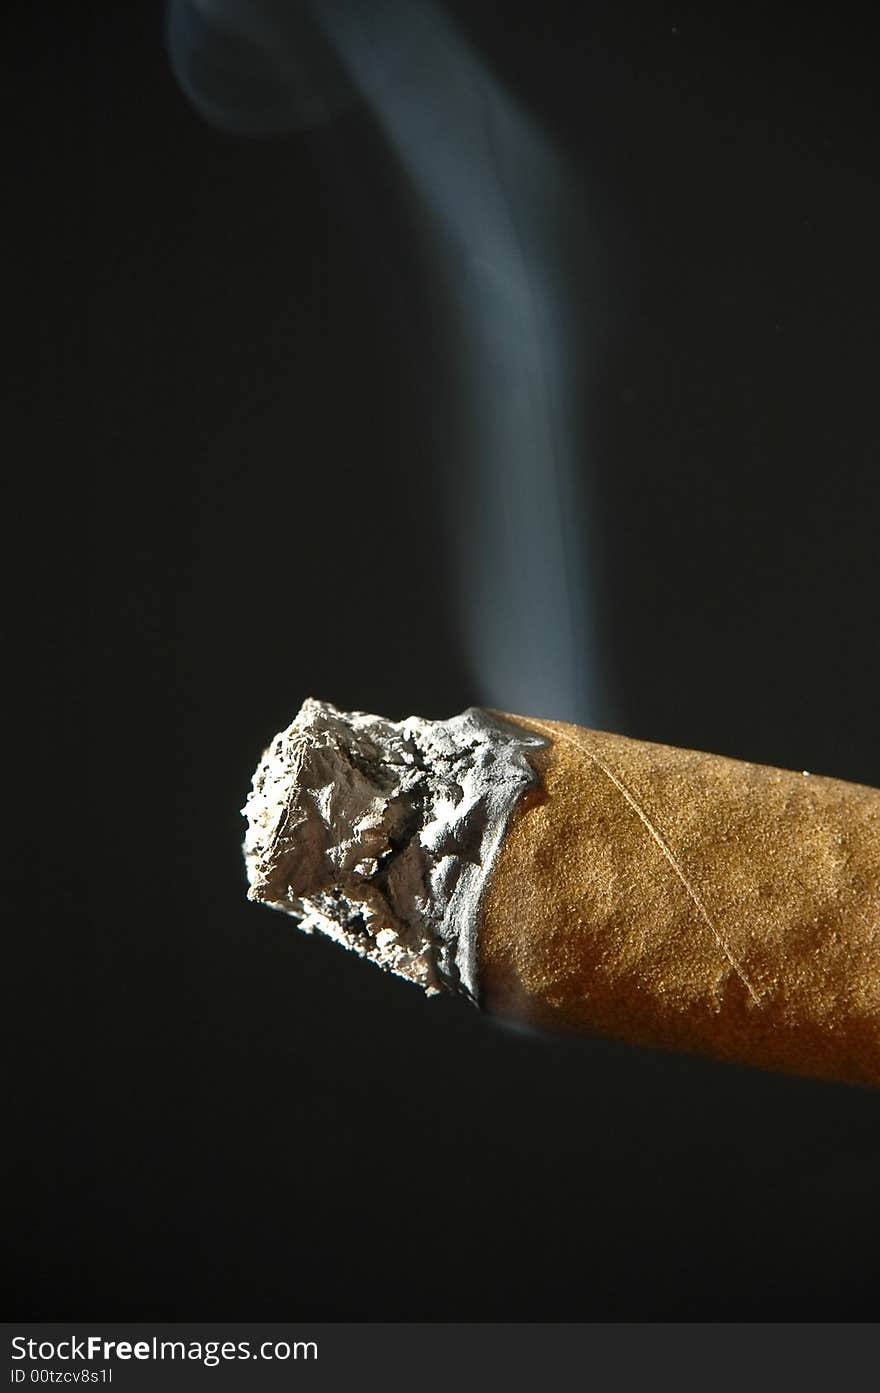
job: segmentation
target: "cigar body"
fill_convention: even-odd
[[[559,723],[508,716],[507,720],[548,739],[546,747],[528,754],[539,780],[514,809],[482,898],[478,944],[479,1003],[485,1009],[532,1025],[608,1035],[636,1044],[688,1050],[757,1066],[880,1086],[880,790],[645,742]]]
[[[444,722],[412,717],[396,722],[311,699],[263,753],[244,812],[248,825],[244,847],[251,898],[292,916],[308,934],[316,931],[433,994],[457,994],[490,1013],[540,1028],[610,1036],[634,1044],[690,1051],[751,1065],[861,1084],[880,1085],[880,790],[801,772],[793,772],[547,721],[472,708]]]

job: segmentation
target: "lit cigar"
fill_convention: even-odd
[[[460,993],[488,1012],[532,1026],[605,1035],[636,1044],[685,1050],[779,1070],[880,1086],[880,790],[635,740],[570,725],[471,709],[448,721],[389,721],[310,700],[262,756],[245,809],[249,894],[430,991]]]

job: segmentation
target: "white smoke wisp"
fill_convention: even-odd
[[[579,311],[566,278],[562,241],[575,241],[571,221],[579,205],[572,172],[431,0],[316,1],[313,11],[346,68],[376,114],[421,203],[432,242],[432,255],[455,326],[467,425],[464,458],[450,465],[450,514],[460,587],[460,623],[478,696],[486,705],[595,724],[600,697],[590,568],[589,514],[576,413],[577,391],[570,315]]]

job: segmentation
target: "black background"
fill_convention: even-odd
[[[38,478],[59,537],[41,556],[39,651],[54,680],[38,741],[54,748],[73,811],[29,826],[14,880],[29,904],[6,918],[16,1000],[10,1144],[15,1160],[10,1313],[37,1319],[532,1319],[869,1318],[875,1313],[880,1115],[873,1093],[590,1042],[512,1034],[454,1001],[432,1001],[244,900],[239,811],[260,749],[309,694],[382,714],[446,716],[475,700],[443,589],[448,562],[432,559],[450,372],[411,232],[406,192],[376,128],[357,110],[322,131],[253,143],[211,130],[188,106],[169,71],[158,8],[134,3],[62,16],[61,6],[10,9],[5,20],[14,141],[25,167],[15,204],[36,255],[40,352],[18,395],[48,437]],[[601,577],[601,646],[610,720],[625,733],[880,784],[877,524],[880,197],[873,36],[866,10],[759,15],[730,4],[703,13],[625,3],[457,6],[472,41],[602,193],[607,323],[597,370],[583,386]],[[321,609],[321,593],[350,598],[350,623]]]

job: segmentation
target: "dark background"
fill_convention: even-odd
[[[53,685],[40,740],[54,748],[74,811],[53,817],[50,855],[36,828],[13,881],[29,905],[8,915],[13,1019],[10,1315],[48,1318],[503,1319],[871,1318],[876,1312],[880,1114],[874,1093],[591,1042],[511,1034],[455,1001],[432,1001],[244,900],[239,811],[261,748],[310,694],[382,714],[447,716],[476,700],[444,589],[451,561],[434,495],[447,477],[451,373],[403,183],[372,120],[357,109],[317,132],[253,142],[211,130],[185,101],[169,69],[158,6],[131,3],[70,15],[57,6],[10,9],[5,20],[13,137],[25,169],[15,205],[36,253],[39,356],[20,398],[49,435],[40,478],[60,536],[41,561],[51,615],[36,626]],[[606,721],[628,734],[880,784],[877,343],[880,297],[875,46],[868,11],[760,16],[729,4],[699,16],[670,5],[550,3],[455,6],[474,44],[601,192],[606,326],[597,369],[585,383]]]

